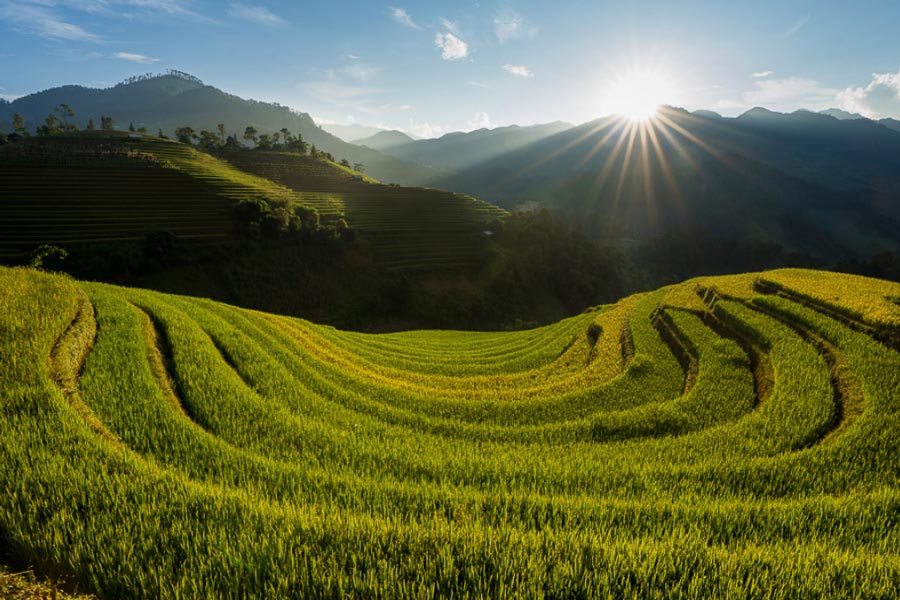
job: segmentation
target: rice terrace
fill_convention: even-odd
[[[278,0],[0,0],[0,255],[0,600],[466,600],[897,600],[900,596],[900,39],[900,3],[880,2],[522,0],[321,3]]]
[[[900,507],[897,464],[900,421],[900,285],[851,276],[796,270],[704,278],[630,297],[539,329],[504,334],[430,331],[375,335],[353,333],[203,300],[75,281],[30,270],[7,269],[2,272],[3,464],[0,516],[5,543],[23,560],[107,597],[633,597],[769,597],[789,589],[791,597],[895,597],[900,580],[895,529]]]

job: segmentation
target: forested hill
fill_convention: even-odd
[[[309,115],[278,104],[245,99],[225,92],[185,73],[171,72],[163,75],[149,75],[130,79],[110,88],[98,89],[74,85],[58,87],[27,95],[8,103],[0,103],[0,128],[11,132],[13,114],[20,114],[25,120],[25,127],[32,132],[61,104],[68,104],[76,112],[72,121],[83,128],[92,118],[99,127],[101,116],[111,116],[122,130],[132,124],[136,127],[145,127],[153,135],[161,129],[170,136],[177,127],[188,126],[198,131],[206,129],[214,132],[220,123],[225,125],[227,133],[241,136],[247,126],[252,126],[262,133],[274,133],[286,128],[293,133],[302,135],[305,141],[338,158],[364,164],[370,174],[383,181],[410,184],[424,181],[427,169],[419,165],[410,165],[372,149],[349,144],[318,127]]]

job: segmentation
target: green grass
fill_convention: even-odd
[[[378,335],[355,333],[203,300],[73,280],[22,268],[0,272],[0,517],[0,550],[47,577],[70,581],[102,598],[214,597],[747,598],[894,598],[900,596],[900,469],[900,350],[891,343],[900,285],[852,276],[793,270],[691,280],[534,330],[506,333],[419,331]]]

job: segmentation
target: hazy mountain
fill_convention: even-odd
[[[137,127],[144,126],[153,134],[161,129],[170,136],[176,127],[189,126],[197,130],[215,130],[218,123],[225,123],[227,133],[237,133],[241,139],[245,127],[252,124],[260,133],[275,132],[283,128],[302,135],[306,141],[333,154],[337,160],[345,158],[353,163],[362,162],[369,174],[386,182],[413,184],[421,182],[427,175],[420,166],[407,164],[371,149],[350,144],[318,127],[309,115],[277,104],[243,99],[202,83],[199,79],[182,73],[139,78],[105,89],[96,89],[73,85],[54,88],[22,97],[10,103],[0,104],[0,126],[8,131],[13,113],[25,116],[27,127],[32,130],[42,123],[48,114],[61,103],[69,104],[76,113],[75,121],[84,128],[91,117],[99,128],[101,115],[113,116],[118,127],[125,128],[132,123]]]
[[[900,132],[900,120],[895,119],[891,118],[886,118],[878,121],[879,124],[885,127],[895,131]]]
[[[383,152],[396,147],[411,143],[415,141],[412,137],[400,131],[392,130],[388,131],[380,131],[372,136],[360,139],[354,140],[353,143],[359,145],[369,147]]]
[[[414,162],[437,170],[452,171],[476,166],[482,162],[498,157],[571,128],[571,124],[560,122],[529,126],[511,126],[492,129],[481,129],[466,133],[460,132],[450,133],[435,139],[419,140],[401,144],[380,144],[385,138],[375,139],[376,147],[384,153],[409,162]],[[371,139],[356,142],[370,145]],[[400,140],[395,135],[393,140]]]
[[[845,121],[805,111],[787,115],[756,108],[734,119],[693,114],[670,108],[663,111],[660,118],[643,127],[617,118],[600,119],[571,129],[435,181],[433,185],[469,193],[505,207],[547,207],[566,214],[606,237],[641,240],[699,230],[730,238],[762,240],[834,260],[900,247],[900,134],[869,120]]]
[[[819,111],[819,114],[830,116],[840,120],[849,120],[862,119],[867,118],[862,115],[857,113],[853,113],[837,108],[830,108],[825,110]]]
[[[344,125],[340,124],[326,124],[321,124],[321,128],[344,141],[354,144],[356,140],[374,135],[385,130],[380,128],[357,124]]]

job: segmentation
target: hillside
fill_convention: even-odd
[[[518,206],[544,206],[589,225],[600,235],[626,240],[648,241],[660,236],[705,234],[770,243],[829,262],[900,248],[900,207],[895,198],[900,186],[900,134],[870,121],[840,121],[828,116],[809,113],[782,115],[758,109],[735,119],[690,114],[677,109],[667,109],[643,127],[613,118],[601,119],[563,132],[435,181],[432,185],[466,192],[508,208]]]
[[[381,596],[695,598],[896,597],[900,592],[900,538],[893,534],[900,496],[896,457],[900,449],[900,285],[860,277],[796,270],[697,279],[594,309],[544,328],[512,333],[433,331],[368,336],[197,299],[77,281],[34,271],[0,269],[0,355],[15,359],[0,361],[0,459],[12,468],[0,469],[0,549],[44,573],[63,575],[101,597],[255,597]]]
[[[166,231],[186,242],[218,242],[234,236],[236,227],[233,206],[241,200],[265,198],[281,204],[302,204],[297,194],[268,180],[240,171],[229,164],[185,145],[149,136],[134,139],[121,132],[87,132],[79,135],[48,138],[30,138],[18,143],[0,146],[0,184],[4,191],[0,207],[0,257],[11,258],[26,255],[39,245],[50,244],[70,248],[81,246],[142,240],[149,232]]]
[[[74,108],[76,116],[72,121],[84,128],[91,117],[99,127],[101,115],[111,116],[123,130],[132,123],[137,127],[145,126],[154,135],[160,128],[170,137],[176,127],[189,126],[198,131],[204,129],[214,132],[218,124],[224,123],[228,134],[236,133],[240,139],[246,126],[253,126],[261,133],[274,133],[286,128],[294,134],[301,134],[306,141],[332,154],[339,160],[345,158],[352,163],[362,162],[375,177],[384,181],[408,184],[421,183],[429,174],[421,167],[403,163],[395,158],[348,143],[318,127],[309,115],[280,105],[239,98],[184,74],[169,74],[141,78],[104,89],[70,85],[46,90],[21,97],[10,103],[0,104],[0,127],[9,132],[12,115],[18,113],[25,118],[26,127],[32,131],[62,102]]]
[[[293,190],[302,204],[315,208],[324,216],[341,214],[345,216],[371,249],[377,263],[389,270],[425,270],[436,272],[476,266],[483,261],[487,241],[483,232],[492,221],[504,218],[505,210],[467,196],[432,189],[389,186],[325,164],[310,157],[286,153],[262,152],[223,153],[224,158],[242,170],[268,179]]]

